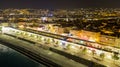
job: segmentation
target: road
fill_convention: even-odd
[[[20,40],[16,38],[14,38],[3,34],[1,35],[0,36],[0,40],[1,40],[5,42],[9,43],[15,46],[23,48],[32,52],[39,56],[45,57],[47,59],[51,60],[52,62],[56,62],[55,63],[60,65],[64,67],[88,67],[84,65],[74,61],[63,56],[48,50],[43,50],[45,49],[40,48],[37,46],[34,45],[36,44],[32,44],[28,42],[21,40]]]
[[[73,52],[68,50],[68,51],[62,49],[58,47],[55,47],[55,49],[60,50],[64,52],[66,52],[70,54],[73,54],[79,57],[81,57],[85,59],[89,59],[89,60],[94,62],[95,63],[102,64],[109,67],[119,67],[115,65],[113,60],[105,59],[103,61],[99,61],[92,57],[94,56],[87,54],[83,55],[83,54],[79,52],[79,54],[73,53]],[[38,39],[30,36],[24,36],[20,34],[14,34],[16,35],[11,34],[14,36],[25,38],[25,39],[33,41],[37,43],[40,42],[39,44],[41,44],[45,46],[49,45],[48,44],[42,43],[43,42],[36,40]],[[52,45],[51,43],[50,45]],[[35,46],[35,45],[34,44],[34,46]],[[37,47],[37,46],[36,45],[36,47]],[[73,51],[74,51],[74,50],[73,49]],[[51,54],[51,53],[50,52],[50,54]]]

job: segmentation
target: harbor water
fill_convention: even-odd
[[[41,64],[36,62],[22,54],[8,47],[1,44],[0,45],[0,67],[45,67],[45,66]]]

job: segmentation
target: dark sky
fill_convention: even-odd
[[[83,8],[81,7],[86,8],[90,8],[88,7],[93,8],[101,8],[99,7],[106,8],[116,8],[120,7],[120,0],[0,0],[0,8],[46,8],[50,9],[59,8]]]

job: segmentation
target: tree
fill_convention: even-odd
[[[69,44],[65,47],[68,49],[70,49],[71,44]]]
[[[48,37],[47,41],[48,45],[50,43],[50,39]]]
[[[105,54],[103,53],[101,53],[100,56],[102,59],[103,60],[105,56]]]
[[[42,41],[42,37],[40,35],[39,39],[40,43]]]
[[[118,60],[119,59],[118,54],[115,54],[111,57],[115,60]]]
[[[85,54],[87,52],[87,48],[85,48],[82,50],[83,54]]]
[[[115,65],[115,61],[119,59],[118,54],[114,54],[112,57],[114,59],[114,63]]]
[[[64,33],[69,33],[70,32],[68,28],[65,28],[64,31]]]
[[[16,34],[19,34],[19,31],[16,31]]]
[[[57,47],[58,47],[59,42],[57,40],[54,46]]]
[[[2,27],[0,27],[0,31],[2,31]]]
[[[23,35],[28,36],[28,33],[27,32]]]

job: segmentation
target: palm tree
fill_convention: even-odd
[[[24,36],[28,36],[28,35],[27,31],[24,35]]]
[[[40,35],[39,39],[40,43],[42,41],[42,37]]]
[[[0,27],[0,31],[2,31],[2,27]]]
[[[16,31],[16,35],[19,35],[20,32],[18,31]]]
[[[66,47],[66,49],[68,49],[69,51],[71,44],[68,44]]]
[[[48,45],[50,43],[50,39],[48,37],[47,41]]]
[[[57,41],[54,46],[57,47],[58,47],[59,42]]]
[[[103,60],[105,56],[105,54],[103,53],[101,53],[100,56],[102,59]]]
[[[118,54],[114,54],[112,57],[114,59],[114,63],[115,65],[115,61],[119,59]]]
[[[83,54],[85,54],[87,52],[87,48],[85,48],[82,50]]]

